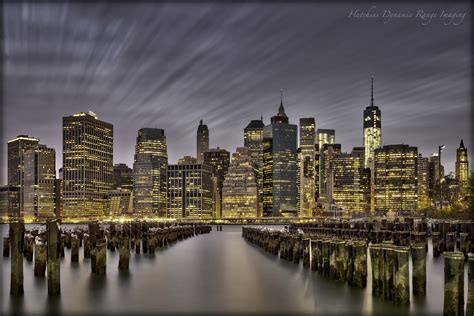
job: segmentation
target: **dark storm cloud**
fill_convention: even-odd
[[[59,167],[61,163],[62,140],[61,117],[80,111],[93,110],[102,119],[114,124],[114,161],[132,164],[136,131],[142,127],[165,128],[171,163],[182,156],[195,154],[195,132],[200,118],[209,125],[212,147],[220,146],[232,152],[243,143],[242,130],[250,120],[263,116],[267,124],[279,105],[280,88],[284,88],[284,103],[291,122],[296,123],[300,117],[315,116],[318,128],[336,128],[336,139],[346,151],[362,143],[362,110],[368,105],[370,76],[375,75],[375,102],[382,109],[383,143],[406,143],[417,146],[425,156],[437,150],[437,144],[446,144],[445,163],[448,170],[453,170],[455,151],[461,137],[470,145],[469,6],[422,5],[422,10],[467,12],[467,16],[460,26],[446,26],[438,19],[425,26],[415,20],[393,20],[386,24],[380,19],[348,19],[349,12],[355,9],[368,10],[367,4],[348,3],[337,5],[300,3],[296,4],[250,3],[246,4],[182,3],[137,4],[117,2],[109,5],[71,3],[29,4],[7,3],[5,10],[4,138],[11,138],[19,134],[38,135],[43,143],[56,148]],[[422,4],[384,5],[376,11],[416,10]]]

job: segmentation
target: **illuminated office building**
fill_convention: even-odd
[[[114,217],[118,217],[124,215],[131,215],[133,211],[133,205],[132,192],[127,189],[116,189],[109,191],[106,195],[106,201],[107,205],[106,210],[106,216]]]
[[[249,148],[243,147],[238,147],[232,157],[232,161],[227,173],[223,184],[222,203],[222,217],[233,218],[241,218],[256,217],[258,214],[258,191],[256,179],[256,170],[252,162]]]
[[[263,150],[264,169],[263,170],[263,208],[264,216],[282,216],[297,217],[297,210],[297,126],[289,123],[288,117],[285,112],[281,101],[277,115],[271,118],[271,124],[264,127]]]
[[[368,211],[370,207],[369,191],[369,187],[368,183],[370,175],[370,171],[364,168],[364,152],[355,147],[352,153],[340,153],[335,155],[330,165],[333,178],[332,182],[333,186],[332,190],[332,198],[333,204],[342,209],[357,213],[358,212]]]
[[[315,149],[315,198],[317,199],[321,197],[321,185],[322,181],[321,174],[321,152],[325,144],[335,144],[335,129],[317,129],[317,143]]]
[[[204,125],[202,120],[200,120],[200,123],[197,130],[197,155],[196,155],[198,164],[199,163],[203,163],[203,162],[204,156],[203,158],[204,152],[205,152],[209,150],[209,131],[207,125]]]
[[[312,212],[315,205],[315,160],[316,138],[315,128],[316,124],[314,118],[300,118],[299,134],[300,140],[300,152],[298,156],[299,170],[299,188],[298,211],[300,217],[305,216],[307,217],[312,216]]]
[[[432,153],[430,157],[429,158],[429,185],[430,199],[434,199],[438,198],[439,190],[439,186],[440,170],[441,172],[441,179],[445,178],[444,177],[444,166],[440,166],[439,157],[438,153]]]
[[[461,140],[459,148],[457,148],[456,153],[455,174],[455,178],[459,183],[461,188],[463,188],[467,185],[469,174],[469,170],[468,153],[467,149],[464,145],[463,140]]]
[[[259,203],[258,212],[260,216],[262,210],[263,192],[263,149],[262,145],[263,141],[263,127],[264,129],[263,117],[259,120],[253,120],[248,124],[244,130],[244,147],[248,148],[250,152],[250,158],[252,163],[255,167],[256,171],[256,178],[258,189]]]
[[[222,190],[223,184],[230,162],[230,154],[227,150],[218,148],[210,149],[203,154],[203,162],[204,164],[212,167],[214,178],[215,176],[216,185],[215,198],[213,199],[214,207],[214,213],[217,218],[220,218],[222,215]]]
[[[332,165],[333,160],[337,155],[341,153],[341,144],[323,144],[322,148],[320,152],[320,187],[319,191],[320,195],[317,202],[324,205],[327,210],[333,202],[333,186],[334,188],[333,179],[334,181]]]
[[[168,161],[166,137],[163,129],[151,128],[143,128],[138,131],[136,143],[133,171],[133,209],[135,214],[144,215],[151,215],[161,217],[167,217],[167,173]]]
[[[168,166],[168,198],[167,202],[168,214],[170,218],[213,218],[213,171],[211,166],[193,163],[191,164],[184,163],[182,164],[173,164]]]
[[[19,204],[19,208],[23,213],[23,202],[24,196],[23,192],[24,182],[24,152],[29,149],[39,144],[39,138],[31,137],[27,135],[19,135],[13,139],[7,141],[7,145],[8,165],[7,178],[7,182],[9,186],[18,186]]]
[[[20,187],[16,185],[10,186],[8,185],[0,187],[0,222],[6,222],[11,219],[16,219],[20,217]]]
[[[121,189],[131,191],[133,190],[133,170],[125,164],[123,163],[119,163],[121,164],[115,164],[113,168],[114,180],[113,190]]]
[[[74,114],[63,118],[63,215],[67,217],[85,217],[91,219],[103,216],[105,209],[105,194],[113,188],[113,125],[109,123],[99,120],[96,114],[90,111]]]
[[[375,209],[379,212],[395,211],[412,212],[417,211],[418,193],[418,187],[417,174],[418,176],[417,163],[418,151],[416,147],[411,147],[408,145],[388,145],[375,149],[374,162],[375,186]]]
[[[24,152],[24,204],[23,211],[25,219],[44,218],[55,218],[55,182],[56,178],[55,155],[55,150],[44,145],[37,145]]]
[[[365,158],[364,167],[369,167],[370,160],[373,160],[374,154],[375,149],[380,148],[382,143],[381,126],[381,112],[378,106],[374,106],[373,87],[373,76],[371,79],[371,95],[370,106],[366,107],[364,111],[363,118],[363,140],[365,151]]]
[[[178,160],[178,164],[195,164],[197,163],[197,159],[195,157],[189,156],[185,156],[183,157]]]
[[[428,157],[423,157],[419,153],[417,163],[417,170],[418,192],[418,209],[421,210],[428,208],[430,205],[430,163]]]
[[[322,149],[324,144],[335,144],[335,130],[333,129],[318,129],[317,132],[318,142],[318,146],[320,150]]]

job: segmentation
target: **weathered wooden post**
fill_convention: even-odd
[[[70,238],[71,238],[71,262],[78,262],[79,260],[79,240],[77,235],[73,233]]]
[[[3,238],[3,256],[5,257],[9,257],[10,253],[10,238],[11,237],[7,236]]]
[[[383,265],[382,248],[381,244],[374,244],[369,247],[370,254],[372,273],[372,294],[377,297],[379,297],[383,295]]]
[[[46,265],[46,247],[43,241],[37,237],[35,238],[34,265],[34,275],[37,276],[43,276],[45,275]]]
[[[474,315],[474,253],[469,253],[468,256],[468,293],[467,300],[466,315]]]
[[[384,300],[390,301],[394,299],[394,260],[394,245],[386,242],[385,241],[382,245],[383,274],[383,296]]]
[[[308,238],[304,238],[303,241],[303,267],[305,268],[309,268],[310,266],[310,239]]]
[[[317,248],[317,244],[316,240],[310,240],[311,256],[311,270],[316,271],[317,271],[317,259],[316,254]]]
[[[96,249],[97,247],[96,260],[96,274],[99,275],[105,275],[106,273],[106,256],[107,244],[105,239],[99,239],[101,240],[97,240]]]
[[[413,271],[412,276],[413,294],[416,296],[426,296],[426,251],[425,244],[419,244],[414,244],[411,249],[412,257],[412,261]]]
[[[89,224],[89,232],[91,248],[90,252],[91,264],[91,271],[92,273],[96,273],[97,269],[97,243],[99,232],[99,227],[97,222],[93,222]]]
[[[30,234],[26,234],[25,239],[25,243],[24,247],[25,251],[25,256],[27,261],[33,261],[33,257],[34,241],[34,237]]]
[[[84,258],[90,258],[91,256],[91,243],[89,234],[84,234],[83,237],[83,250]]]
[[[410,298],[409,270],[409,247],[402,246],[400,247],[395,247],[394,260],[394,302],[400,304],[409,304]]]
[[[444,269],[445,273],[444,302],[444,315],[464,315],[464,255],[460,252],[445,252],[444,255],[445,261],[445,265]]]
[[[470,244],[469,233],[461,233],[459,234],[460,244],[459,251],[463,252],[466,261],[468,258],[468,254],[470,250]]]
[[[120,247],[119,252],[119,270],[128,270],[129,268],[130,249],[128,235],[124,234],[121,239]]]
[[[432,241],[433,257],[439,257],[442,251],[441,252],[440,245],[440,232],[432,232]]]
[[[331,241],[328,239],[326,239],[322,241],[322,268],[323,266],[322,273],[323,277],[327,277],[327,279],[330,275],[330,265]]]
[[[20,222],[10,223],[9,234],[11,241],[11,278],[10,291],[11,295],[21,295],[24,293],[23,284],[23,258],[24,234],[25,231],[24,224],[21,220]]]
[[[53,296],[60,295],[61,290],[60,285],[60,270],[61,248],[61,232],[60,225],[58,220],[52,220],[47,222],[47,267],[48,289],[48,295]]]
[[[329,260],[329,278],[335,280],[336,278],[336,255],[337,241],[331,238],[329,246],[330,247]]]
[[[346,257],[347,258],[346,279],[348,285],[353,286],[354,274],[354,270],[355,252],[354,243],[352,240],[348,240],[345,245]]]
[[[346,259],[345,242],[341,240],[335,242],[335,277],[336,281],[343,282],[345,282],[346,278],[346,272],[347,268],[346,263]]]
[[[455,251],[456,239],[456,233],[452,232],[454,233],[447,233],[446,236],[446,251],[450,252],[454,252]]]
[[[367,246],[365,242],[355,242],[352,249],[353,255],[353,264],[354,268],[353,277],[353,286],[362,288],[366,287],[367,281]]]

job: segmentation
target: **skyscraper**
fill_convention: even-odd
[[[371,172],[363,167],[364,161],[364,152],[355,147],[352,153],[340,153],[335,155],[331,164],[331,169],[333,176],[333,186],[332,190],[333,194],[333,203],[339,207],[354,212],[360,212],[369,210],[370,205],[368,179]]]
[[[321,195],[321,180],[322,182],[321,175],[321,152],[323,148],[324,144],[335,144],[335,129],[318,129],[316,135],[317,133],[317,142],[315,146],[315,197],[316,201]]]
[[[214,203],[214,208],[215,216],[219,219],[222,215],[222,190],[223,182],[227,172],[230,162],[230,154],[227,150],[216,147],[218,148],[213,148],[203,153],[203,164],[213,167],[212,168],[216,183],[216,189],[214,192],[215,196]]]
[[[295,217],[297,214],[297,126],[289,123],[288,117],[285,113],[282,101],[281,101],[277,115],[271,118],[271,124],[264,127],[263,150],[264,169],[263,170],[263,206],[264,216],[290,216]]]
[[[341,153],[341,144],[324,144],[320,152],[320,186],[318,203],[323,204],[327,210],[331,206],[329,205],[333,204],[333,194],[334,182],[333,184],[334,177],[333,172],[334,170],[332,166],[334,158]]]
[[[143,128],[138,131],[136,142],[133,172],[133,208],[135,214],[144,215],[154,215],[160,217],[167,217],[167,179],[168,161],[166,137],[163,129],[151,128]]]
[[[417,210],[418,190],[417,171],[417,163],[418,151],[416,147],[411,147],[408,145],[388,145],[375,149],[374,160],[375,188],[375,209],[382,212],[393,211],[413,212]]]
[[[458,181],[461,187],[465,187],[468,181],[469,173],[469,169],[468,154],[467,149],[464,145],[463,140],[461,140],[459,148],[457,148],[456,152],[455,175],[456,180]]]
[[[134,190],[133,189],[133,170],[123,163],[113,165],[114,181],[113,189],[122,189],[130,191]]]
[[[258,208],[258,191],[256,179],[256,170],[252,162],[250,151],[247,147],[238,147],[232,157],[232,161],[227,173],[223,184],[222,209],[222,217],[235,218],[239,218],[256,217]]]
[[[203,163],[203,153],[209,150],[209,131],[207,125],[204,125],[202,120],[200,120],[200,123],[197,130],[197,153],[196,157],[197,159],[197,163]]]
[[[418,192],[418,209],[421,210],[428,208],[430,205],[430,169],[429,171],[430,163],[428,157],[423,157],[419,153],[417,161],[417,170]]]
[[[300,216],[312,216],[312,212],[315,205],[316,192],[315,189],[315,165],[316,135],[315,130],[316,124],[314,118],[300,118],[300,145],[299,166],[299,177],[300,181],[299,196],[299,202],[298,204]]]
[[[99,120],[96,113],[90,112],[80,112],[63,118],[63,209],[65,217],[79,217],[96,218],[104,215],[105,201],[105,195],[113,186],[113,125],[109,123]]]
[[[8,152],[8,170],[7,174],[9,186],[18,186],[19,208],[21,214],[23,211],[23,199],[24,177],[24,153],[26,150],[38,145],[40,139],[26,135],[18,135],[16,138],[12,139],[7,142]]]
[[[55,218],[55,181],[56,177],[55,158],[55,150],[44,145],[37,145],[25,151],[24,156],[24,207],[23,211],[25,217],[30,219],[39,218]]]
[[[250,152],[250,156],[251,162],[255,167],[256,173],[256,178],[258,190],[259,202],[258,212],[261,216],[262,205],[263,187],[263,149],[262,145],[263,141],[263,127],[264,129],[263,117],[259,120],[253,120],[248,124],[244,130],[244,147],[248,148]]]
[[[371,95],[370,106],[366,107],[364,111],[363,118],[363,142],[365,149],[365,159],[364,166],[369,168],[369,161],[373,160],[374,154],[374,150],[380,147],[382,143],[381,128],[381,112],[379,108],[374,105],[373,88],[373,76],[371,79]]]
[[[172,218],[213,218],[213,178],[212,167],[204,164],[188,163],[184,161],[182,163],[174,164],[168,166],[168,198],[167,202],[168,208],[168,216]]]

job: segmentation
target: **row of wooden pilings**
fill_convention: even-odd
[[[163,249],[170,246],[179,241],[198,235],[211,232],[212,226],[194,223],[167,225],[160,222],[133,222],[125,224],[112,224],[106,225],[95,222],[89,223],[87,229],[77,227],[72,230],[62,230],[59,220],[47,221],[45,230],[36,229],[26,232],[24,222],[10,223],[9,235],[3,238],[3,257],[11,256],[11,274],[10,291],[11,295],[20,295],[24,294],[23,283],[23,257],[28,261],[34,261],[34,275],[43,278],[47,269],[48,289],[48,294],[52,296],[60,295],[60,268],[61,258],[65,258],[65,248],[71,249],[71,262],[79,262],[79,250],[82,246],[84,259],[90,260],[91,266],[91,272],[97,275],[105,275],[107,267],[106,262],[106,249],[113,252],[117,249],[119,253],[118,270],[129,270],[130,250],[134,250],[137,255],[144,254],[154,254],[156,249]]]
[[[360,287],[365,287],[367,283],[367,248],[368,246],[372,273],[372,294],[376,297],[399,304],[410,304],[410,284],[409,261],[411,256],[412,264],[412,292],[414,296],[426,296],[426,249],[427,243],[422,239],[413,238],[411,242],[402,241],[402,245],[397,245],[391,240],[386,240],[379,243],[372,243],[366,239],[362,239],[344,235],[337,237],[331,234],[305,234],[301,232],[293,232],[274,230],[258,227],[243,227],[242,236],[249,242],[258,246],[267,252],[278,255],[283,259],[291,261],[297,264],[302,260],[304,268],[310,268],[323,276],[339,282],[347,282],[349,286]],[[444,254],[445,265],[444,314],[451,315],[464,315],[464,265],[465,257],[462,252],[446,252]],[[474,254],[468,253],[469,276],[468,297],[466,315],[474,315]]]

